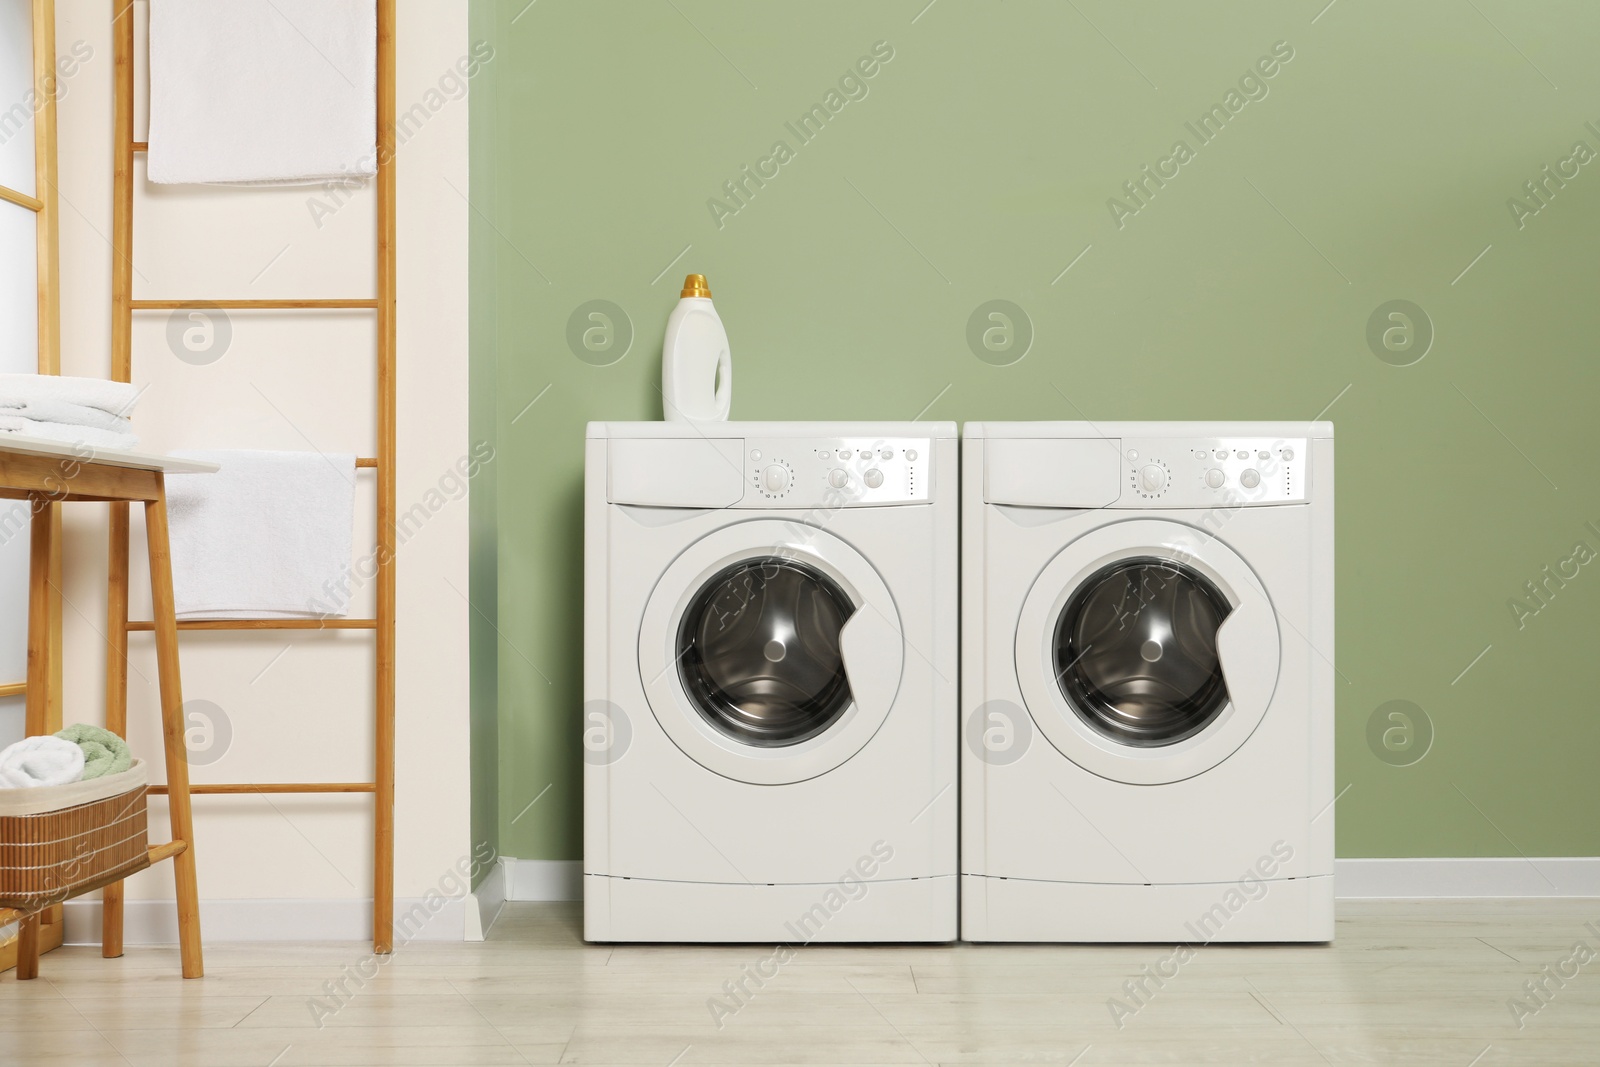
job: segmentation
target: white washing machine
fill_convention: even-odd
[[[964,427],[962,745],[962,935],[966,940],[1115,942],[1324,941],[1333,939],[1334,778],[1333,431],[1331,423],[1079,423],[969,423]]]
[[[957,934],[958,445],[954,423],[590,423],[586,449],[584,674],[585,936],[590,941],[764,942],[953,940]]]

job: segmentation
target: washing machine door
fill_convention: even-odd
[[[1170,520],[1132,520],[1098,528],[1064,548],[1041,572],[1022,607],[1016,638],[1016,666],[1026,702],[1039,729],[1061,753],[1096,775],[1131,784],[1159,784],[1183,780],[1215,767],[1238,749],[1262,721],[1276,688],[1281,651],[1277,617],[1265,588],[1242,557],[1203,530]]]
[[[704,767],[727,777],[757,785],[800,782],[830,771],[853,757],[881,727],[898,693],[904,662],[900,620],[888,589],[872,565],[850,545],[822,529],[799,522],[763,519],[723,527],[693,544],[670,565],[651,594],[641,624],[639,646],[640,673],[653,714],[675,744]]]

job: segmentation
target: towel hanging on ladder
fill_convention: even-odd
[[[167,493],[176,613],[180,619],[281,618],[345,617],[354,588],[369,576],[352,567],[356,457],[352,454],[250,451],[181,451],[172,455],[218,463],[222,469],[211,475],[167,475]]]
[[[370,0],[151,0],[149,39],[150,113],[147,156],[149,181],[165,184],[291,185],[363,180],[376,174],[376,5]]]

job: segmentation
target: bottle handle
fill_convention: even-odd
[[[731,353],[729,348],[723,347],[719,353],[716,370],[714,401],[715,419],[726,420],[731,409]]]

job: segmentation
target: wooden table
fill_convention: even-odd
[[[0,434],[0,499],[26,499],[34,505],[31,525],[26,705],[27,735],[39,735],[61,728],[50,720],[50,708],[60,706],[59,694],[51,692],[54,678],[50,560],[58,549],[50,504],[78,501],[144,503],[172,841],[150,848],[150,860],[173,859],[183,977],[201,977],[203,968],[187,757],[184,736],[177,628],[172,581],[164,478],[167,473],[210,473],[220,469],[214,464],[119,450],[98,449],[11,434]],[[0,925],[20,920],[17,979],[32,979],[38,974],[40,913],[25,915],[0,908]]]

